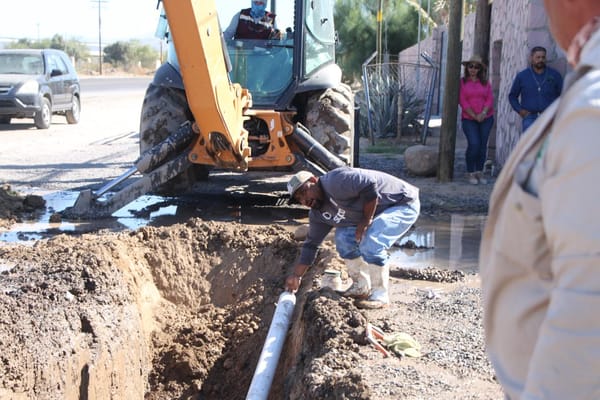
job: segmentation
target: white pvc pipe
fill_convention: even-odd
[[[292,293],[285,291],[279,297],[272,321],[265,341],[259,359],[246,399],[247,400],[266,400],[269,394],[271,385],[281,352],[287,333],[295,305],[296,300],[296,296]]]

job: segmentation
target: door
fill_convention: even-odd
[[[53,94],[53,103],[52,108],[56,110],[65,108],[65,106],[70,104],[71,100],[69,90],[70,83],[69,82],[69,71],[64,62],[58,54],[50,53],[47,56],[47,73],[49,85]]]

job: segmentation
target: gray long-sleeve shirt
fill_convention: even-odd
[[[375,216],[390,207],[406,204],[413,200],[418,198],[419,188],[389,174],[380,171],[346,167],[342,167],[331,171],[319,178],[319,183],[324,194],[324,200],[322,206],[318,209],[311,209],[309,213],[309,232],[303,245],[300,257],[300,263],[310,265],[314,260],[319,246],[333,227],[342,226],[356,226],[363,217],[363,208],[366,203],[377,197],[378,201]]]

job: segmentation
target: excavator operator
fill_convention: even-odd
[[[238,39],[260,39],[264,40],[273,39],[281,39],[281,32],[276,27],[275,22],[276,14],[266,11],[266,1],[258,0],[251,0],[251,8],[243,9],[234,15],[228,28],[223,33],[225,40]]]

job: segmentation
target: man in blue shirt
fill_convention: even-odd
[[[340,257],[344,259],[353,284],[343,295],[361,299],[357,305],[364,308],[380,308],[389,305],[388,283],[389,279],[389,248],[408,231],[417,219],[420,211],[419,192],[418,188],[398,178],[380,171],[346,167],[342,167],[331,171],[319,178],[306,171],[301,171],[294,175],[287,184],[291,202],[298,202],[310,208],[309,217],[309,231],[302,247],[299,261],[286,281],[286,289],[293,292],[297,290],[301,282],[301,278],[315,260],[318,248],[332,228],[335,227],[335,244]]]
[[[535,46],[531,51],[531,65],[526,69],[518,73],[513,82],[509,95],[509,101],[512,107],[522,118],[522,132],[524,132],[552,102],[560,96],[563,84],[563,79],[559,72],[551,68],[546,66],[546,48],[539,46]]]

